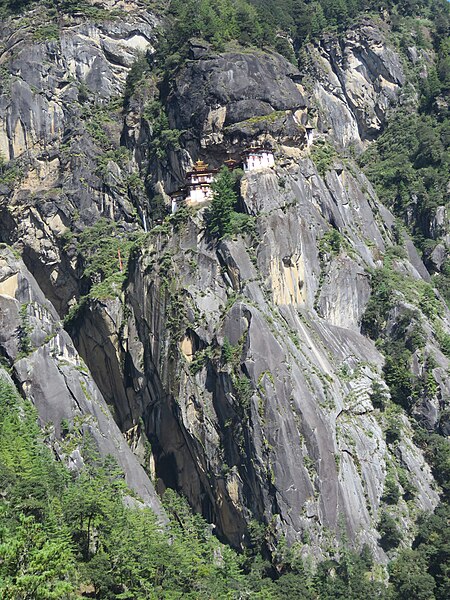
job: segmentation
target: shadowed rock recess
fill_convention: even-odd
[[[412,539],[418,511],[431,511],[438,504],[439,488],[419,447],[413,441],[413,427],[404,409],[392,402],[383,375],[384,356],[360,327],[372,294],[371,273],[386,264],[404,285],[398,289],[382,326],[394,332],[404,314],[422,322],[423,344],[412,352],[412,371],[420,377],[432,355],[433,392],[423,392],[415,409],[428,431],[445,431],[445,401],[450,397],[449,364],[435,331],[448,332],[450,313],[438,295],[432,297],[439,306],[433,322],[421,298],[430,278],[412,242],[400,233],[393,216],[378,200],[374,190],[351,156],[338,153],[351,145],[359,153],[382,131],[390,108],[399,100],[405,82],[402,61],[380,28],[367,20],[341,37],[306,46],[301,72],[276,52],[229,47],[219,52],[200,40],[191,41],[188,58],[165,79],[157,80],[150,67],[159,19],[137,3],[128,3],[122,18],[93,23],[75,16],[60,23],[55,40],[39,40],[33,24],[37,9],[24,20],[6,20],[0,27],[1,54],[0,149],[12,176],[0,184],[0,354],[19,390],[33,401],[56,452],[75,470],[83,467],[80,447],[67,446],[61,421],[77,422],[83,432],[90,433],[102,454],[112,454],[124,470],[128,484],[142,500],[161,514],[158,496],[169,486],[185,496],[192,507],[214,525],[219,538],[239,549],[249,543],[249,523],[263,522],[269,549],[284,537],[289,545],[300,541],[303,555],[325,556],[344,539],[360,550],[364,543],[384,562],[377,526],[385,502],[385,478],[394,478],[401,492],[397,505],[391,508],[407,539]],[[276,167],[245,173],[238,182],[238,211],[247,215],[248,228],[227,239],[211,239],[205,227],[205,208],[182,210],[161,220],[155,204],[169,205],[169,195],[184,184],[185,173],[198,158],[216,168],[251,144],[267,144],[275,153]],[[88,269],[103,252],[105,264]],[[112,250],[94,243],[109,238]],[[164,137],[164,152],[156,151]]]

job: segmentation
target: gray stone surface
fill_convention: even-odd
[[[318,45],[309,47],[310,73],[314,83],[313,95],[321,108],[320,127],[329,133],[341,148],[345,148],[352,144],[359,148],[363,142],[373,139],[382,129],[388,109],[396,100],[405,81],[401,60],[397,53],[386,44],[386,34],[372,23],[368,22],[348,31],[342,39],[338,40],[332,37],[326,39]]]
[[[274,111],[296,110],[306,105],[306,101],[294,81],[300,79],[300,73],[292,64],[276,53],[271,54],[254,51],[246,53],[232,52],[222,54],[216,57],[190,61],[176,77],[169,101],[169,115],[174,125],[181,130],[193,128],[199,133],[203,131],[209,112],[223,106],[226,112],[224,126],[255,117],[269,114]]]
[[[102,118],[101,107],[122,93],[130,66],[143,53],[152,52],[157,22],[153,15],[132,2],[126,6],[127,18],[95,23],[78,20],[60,29],[60,40],[37,43],[34,39],[33,21],[39,22],[39,15],[32,11],[24,25],[12,30],[7,19],[0,25],[0,38],[3,44],[2,63],[6,75],[0,94],[0,152],[5,159],[14,161],[23,174],[19,189],[5,189],[0,198],[0,239],[5,242],[22,244],[24,260],[60,314],[65,314],[68,304],[78,298],[81,272],[74,256],[62,251],[62,235],[70,229],[78,229],[91,225],[101,217],[118,219],[129,226],[134,220],[133,196],[124,194],[126,178],[138,168],[131,160],[120,167],[112,161],[110,165],[111,176],[102,179],[98,172],[99,160],[105,151],[89,128],[89,123],[97,125]],[[107,123],[110,150],[119,146],[122,124],[120,115]]]
[[[75,422],[81,423],[82,430],[91,434],[101,455],[112,455],[124,472],[127,483],[142,501],[153,508],[159,515],[163,515],[159,500],[148,477],[129,448],[95,382],[62,326],[55,310],[42,293],[36,282],[23,263],[15,258],[10,250],[3,248],[0,252],[0,352],[11,364],[14,378],[21,390],[36,406],[42,426],[51,426],[54,432],[54,446],[66,461],[71,465],[71,456],[66,455],[61,437],[61,422],[66,419],[71,425]],[[29,340],[29,348],[25,349],[23,340],[24,336]]]
[[[188,222],[185,228],[169,237],[164,234],[153,240],[131,270],[127,297],[132,313],[132,328],[138,335],[129,351],[133,365],[144,364],[137,404],[145,405],[144,422],[155,456],[156,474],[162,485],[174,485],[189,497],[194,506],[215,522],[219,533],[238,546],[250,517],[269,522],[276,517],[279,530],[291,542],[303,540],[307,531],[311,542],[304,552],[315,552],[326,543],[326,530],[336,542],[343,528],[357,547],[367,542],[380,557],[375,528],[388,464],[396,460],[395,449],[384,441],[385,416],[372,406],[370,398],[373,382],[380,382],[383,359],[373,343],[360,334],[360,321],[371,291],[365,270],[378,264],[378,257],[393,241],[392,216],[383,225],[378,216],[379,205],[373,193],[360,191],[367,181],[340,167],[322,179],[307,157],[278,168],[247,175],[241,184],[246,211],[256,216],[256,242],[239,238],[215,244],[202,235],[200,216]],[[404,416],[404,453],[412,481],[418,477],[416,506],[428,511],[438,501],[432,477],[420,451],[411,444],[412,433]],[[333,224],[347,240],[338,254],[319,257],[320,240]],[[170,256],[169,294],[158,273],[162,256]],[[237,355],[225,363],[220,355],[225,339],[236,348]],[[182,311],[182,329],[174,329],[173,304],[177,298],[176,311]],[[246,399],[236,380],[247,380]],[[407,272],[420,279],[417,269],[409,264]],[[190,265],[190,257],[195,255],[195,266]],[[193,371],[193,361],[200,361]]]
[[[371,404],[373,382],[382,383],[383,358],[373,343],[360,333],[360,325],[370,294],[368,270],[378,266],[395,240],[393,215],[379,203],[373,189],[352,160],[335,161],[320,175],[306,146],[305,124],[314,125],[314,133],[345,147],[352,142],[361,147],[381,131],[389,104],[397,98],[404,80],[398,57],[387,45],[380,30],[368,22],[348,32],[340,42],[330,39],[310,49],[312,89],[293,66],[277,54],[258,51],[214,53],[203,41],[193,41],[190,58],[163,93],[171,126],[183,128],[180,150],[170,150],[168,157],[148,162],[148,150],[153,142],[151,126],[143,116],[145,104],[157,96],[156,82],[146,80],[131,99],[123,115],[119,110],[104,128],[112,150],[125,142],[131,153],[125,161],[109,159],[102,175],[98,168],[106,147],[93,133],[89,115],[122,91],[131,64],[141,51],[153,49],[155,18],[132,3],[123,3],[130,11],[125,19],[108,23],[80,23],[62,27],[60,42],[34,43],[29,26],[14,32],[2,23],[3,62],[11,72],[10,88],[0,95],[0,148],[25,171],[20,185],[0,187],[0,239],[21,251],[28,270],[5,247],[0,250],[0,350],[13,366],[16,382],[37,405],[43,423],[54,422],[56,446],[62,454],[65,446],[58,438],[61,419],[79,419],[104,453],[112,452],[126,472],[128,482],[158,512],[159,503],[141,464],[153,474],[158,492],[170,486],[185,494],[193,508],[215,524],[218,535],[240,548],[245,541],[252,518],[270,525],[271,535],[302,543],[304,555],[319,556],[336,545],[344,532],[356,548],[366,542],[382,560],[376,527],[388,464],[404,467],[418,491],[412,504],[401,500],[396,513],[410,539],[418,510],[430,510],[437,502],[436,486],[404,414],[396,415],[403,432],[398,447],[385,443],[386,416]],[[269,142],[276,154],[276,167],[245,175],[241,183],[241,208],[255,219],[256,234],[214,243],[205,233],[202,210],[173,230],[166,224],[149,235],[131,261],[127,286],[118,298],[87,303],[67,334],[58,319],[90,286],[69,231],[78,233],[102,217],[115,220],[124,231],[141,227],[143,214],[150,218],[146,193],[133,191],[128,181],[139,170],[159,194],[179,186],[192,161],[200,157],[217,166],[228,153],[235,157],[251,141]],[[421,375],[424,356],[435,355],[438,365],[434,371],[439,390],[418,405],[418,414],[431,430],[449,433],[445,397],[449,397],[448,360],[442,353],[430,322],[422,315],[426,341],[423,357],[414,355],[415,374]],[[396,268],[419,283],[428,275],[410,241],[406,241],[407,259],[395,261]],[[27,304],[32,352],[21,357],[21,306]],[[335,228],[343,241],[338,251],[324,250],[322,239]],[[388,317],[391,330],[406,304],[400,302]],[[438,208],[433,226],[439,232],[445,222],[445,210]],[[66,459],[79,469],[83,458],[77,449]],[[444,260],[438,248],[430,259],[440,268]],[[440,322],[448,330],[448,315],[444,310]]]

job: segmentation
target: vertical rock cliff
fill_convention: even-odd
[[[389,108],[399,100],[406,79],[401,60],[382,27],[366,20],[340,38],[309,45],[300,71],[276,52],[231,47],[218,52],[202,41],[192,40],[188,60],[159,82],[150,67],[160,19],[137,3],[119,3],[120,16],[104,15],[102,19],[62,18],[50,41],[38,35],[45,22],[36,11],[1,25],[0,147],[5,163],[0,191],[0,352],[20,390],[32,399],[56,449],[70,462],[83,461],[78,449],[65,450],[63,419],[77,424],[81,433],[90,431],[102,453],[112,453],[124,470],[130,487],[159,512],[157,493],[173,487],[214,526],[219,537],[238,548],[248,543],[248,526],[253,520],[265,524],[268,548],[282,538],[319,557],[346,539],[358,549],[366,544],[384,561],[377,525],[382,510],[389,509],[410,539],[418,512],[435,508],[440,490],[416,441],[405,409],[392,402],[383,378],[384,356],[364,328],[364,316],[374,294],[373,276],[383,267],[399,285],[383,321],[384,330],[408,338],[415,322],[421,322],[421,344],[412,349],[414,374],[420,379],[432,372],[434,386],[421,388],[415,409],[429,430],[444,429],[450,394],[449,366],[438,332],[448,332],[450,312],[429,284],[429,275],[410,239],[402,233],[351,155],[364,149],[383,130]],[[205,208],[184,210],[166,218],[169,195],[184,183],[184,173],[200,157],[217,169],[227,157],[238,159],[243,148],[253,143],[269,144],[276,158],[275,168],[246,173],[240,178],[238,209],[248,226],[228,239],[213,239],[205,229]],[[112,274],[87,268],[102,247],[95,236],[113,239]],[[394,481],[400,493],[396,507],[386,501],[386,481]],[[425,297],[433,303],[433,320]],[[89,240],[91,254],[82,253]]]

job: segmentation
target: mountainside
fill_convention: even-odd
[[[193,511],[202,515],[222,542],[243,553],[255,580],[274,579],[326,560],[340,561],[346,550],[373,554],[377,567],[366,565],[377,585],[387,578],[381,567],[401,554],[391,571],[391,597],[445,598],[447,581],[431,569],[421,591],[403,588],[402,561],[419,564],[420,536],[430,523],[421,517],[448,501],[450,364],[448,169],[449,158],[448,97],[450,78],[447,5],[392,8],[355,4],[355,20],[348,2],[337,18],[330,2],[316,3],[317,24],[306,3],[298,14],[290,2],[174,3],[167,9],[158,2],[4,3],[0,34],[0,357],[18,391],[35,405],[46,443],[78,478],[91,466],[86,438],[100,457],[112,456],[126,478],[125,504],[150,507],[159,520],[151,524],[152,535],[188,510],[160,501],[168,487],[185,497]],[[218,170],[211,204],[171,209],[170,195],[180,189],[197,159]],[[80,578],[95,587],[52,597],[145,598],[171,597],[168,590],[138,592],[124,579],[103,591],[89,570]],[[277,597],[289,589],[242,582],[237,574],[230,593],[179,589],[174,597]],[[240,165],[245,149],[265,147],[276,159],[273,168],[229,171],[221,166],[230,158]],[[363,597],[368,590],[338,591],[311,584],[291,590],[301,598]],[[215,556],[215,569],[231,560],[223,547],[207,540],[202,552]],[[100,556],[101,541],[93,551],[88,529],[86,564]],[[178,519],[193,533],[192,516]],[[317,580],[333,580],[327,565]],[[257,552],[270,563],[257,567]],[[273,25],[265,12],[273,9]]]

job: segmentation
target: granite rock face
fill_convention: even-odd
[[[300,74],[294,66],[278,54],[255,52],[246,53],[230,52],[214,56],[205,56],[189,61],[176,76],[169,98],[170,118],[175,127],[182,130],[193,129],[198,138],[204,136],[212,119],[211,112],[223,110],[222,122],[225,127],[255,117],[268,115],[275,111],[297,110],[306,106],[306,101],[295,83],[301,80]]]
[[[253,518],[273,525],[274,530],[287,536],[288,542],[311,540],[304,552],[316,552],[325,545],[327,534],[335,541],[343,531],[358,546],[367,542],[378,554],[376,524],[388,468],[405,468],[417,489],[416,505],[424,510],[432,509],[438,498],[429,469],[412,441],[412,431],[405,416],[396,415],[403,439],[395,447],[384,439],[389,417],[374,407],[371,400],[374,383],[384,387],[381,376],[383,359],[373,343],[360,334],[360,320],[371,291],[366,269],[378,265],[380,253],[392,244],[391,225],[378,225],[380,208],[372,192],[356,192],[369,182],[348,172],[330,172],[324,182],[308,159],[244,177],[241,190],[247,211],[257,216],[256,242],[244,238],[212,243],[203,230],[201,215],[189,219],[179,231],[152,234],[141,258],[133,263],[126,296],[131,316],[126,328],[134,332],[127,356],[143,418],[154,455],[158,486],[169,485],[183,491],[195,507],[216,524],[218,533],[238,547],[245,538],[246,524]],[[337,254],[319,255],[320,240],[330,231],[330,221],[344,233],[348,243]],[[440,372],[448,386],[445,370],[448,360],[439,353]],[[421,281],[421,274],[409,263],[409,276]],[[406,530],[409,517],[403,517]],[[435,344],[430,330],[430,345]]]
[[[192,40],[190,58],[159,90],[150,75],[124,102],[122,96],[132,63],[154,47],[156,17],[128,2],[126,18],[100,23],[72,22],[61,27],[58,41],[37,42],[29,25],[13,29],[11,23],[2,24],[3,63],[10,74],[0,96],[0,146],[6,158],[23,173],[15,182],[0,187],[0,241],[22,254],[23,263],[2,246],[0,264],[0,351],[12,369],[16,385],[36,403],[42,423],[50,428],[54,446],[66,460],[61,420],[75,421],[92,434],[101,452],[115,455],[133,489],[157,511],[160,507],[145,469],[154,480],[158,493],[171,486],[186,496],[193,508],[215,525],[218,535],[238,548],[248,542],[248,525],[253,519],[266,524],[268,547],[279,537],[303,544],[303,553],[321,556],[345,535],[356,548],[366,543],[383,559],[376,529],[387,473],[398,483],[402,498],[396,510],[406,535],[412,535],[415,512],[435,507],[439,491],[420,450],[414,445],[411,425],[401,409],[382,412],[373,400],[375,388],[390,396],[382,380],[383,358],[374,343],[361,333],[361,320],[371,295],[369,270],[379,266],[395,244],[394,217],[379,203],[370,184],[350,159],[317,168],[307,144],[305,127],[314,127],[314,136],[342,145],[367,143],[381,130],[390,101],[394,103],[404,81],[399,59],[372,23],[350,31],[340,41],[331,39],[310,49],[307,73],[301,73],[278,54],[259,51],[213,53],[205,43]],[[255,232],[219,241],[207,238],[202,210],[157,224],[150,210],[148,190],[164,197],[182,183],[185,172],[198,157],[218,167],[226,156],[236,157],[252,141],[268,143],[276,155],[276,168],[246,174],[241,181],[240,210],[253,217]],[[109,298],[86,300],[64,332],[60,320],[95,281],[86,275],[76,236],[102,219],[114,221],[123,234],[151,228],[131,257],[125,285]],[[414,357],[415,373],[422,374],[426,356],[435,355],[436,393],[422,397],[417,409],[429,429],[444,431],[445,398],[449,396],[448,363],[428,322],[423,353]],[[156,134],[144,110],[156,99],[166,112],[170,129],[180,129],[179,148],[171,148],[163,158],[151,159]],[[395,258],[394,267],[419,285],[430,278],[412,243],[405,239],[405,258]],[[401,312],[411,308],[404,298],[389,315],[387,326],[394,328]],[[392,418],[403,434],[394,444],[385,437]],[[415,486],[414,500],[405,501],[407,483]],[[448,313],[442,310],[441,327],[448,328]],[[327,243],[333,234],[339,246]],[[439,264],[439,250],[431,259]]]
[[[308,55],[309,71],[312,80],[314,98],[322,110],[319,128],[328,132],[339,146],[344,148],[351,144],[359,147],[368,140],[373,140],[382,129],[388,109],[395,104],[405,79],[400,58],[397,53],[386,44],[386,36],[370,22],[349,31],[342,39],[331,38],[314,47],[310,46]]]
[[[102,171],[102,156],[108,151],[110,155],[119,147],[122,128],[121,97],[130,67],[143,52],[152,52],[155,36],[156,18],[129,2],[127,19],[107,21],[95,24],[76,19],[60,29],[59,40],[36,42],[34,22],[39,22],[39,11],[32,11],[23,26],[13,28],[14,22],[5,20],[0,29],[0,37],[4,45],[2,64],[5,73],[0,94],[0,153],[6,160],[10,160],[20,174],[20,185],[3,187],[0,191],[0,233],[2,240],[21,245],[24,260],[61,316],[66,312],[68,304],[78,298],[80,291],[80,271],[75,257],[62,250],[62,235],[69,230],[79,231],[102,217],[123,222],[125,226],[134,222],[136,194],[125,192],[127,179],[138,170],[130,155],[123,155],[119,165],[112,159],[106,162],[107,176]]]
[[[127,483],[142,501],[162,516],[162,511],[159,500],[147,475],[132,452],[114,420],[109,407],[103,398],[86,365],[76,350],[69,336],[64,330],[55,310],[46,298],[22,261],[18,260],[9,249],[3,247],[0,251],[0,354],[11,366],[14,379],[21,392],[29,398],[37,408],[41,424],[46,430],[53,442],[53,446],[62,459],[73,469],[80,469],[84,460],[75,438],[70,442],[67,432],[62,433],[62,422],[81,439],[83,434],[89,434],[101,455],[112,455],[124,472]]]
[[[192,160],[204,155],[213,166],[220,165],[226,157],[239,158],[239,153],[245,146],[256,142],[301,145],[305,142],[305,125],[307,101],[300,84],[301,76],[298,69],[278,54],[258,51],[213,53],[207,45],[199,46],[192,40],[191,47],[191,58],[166,85],[166,103],[170,126],[182,131],[182,153],[173,157],[168,170],[177,173],[177,165],[187,152]]]

